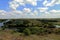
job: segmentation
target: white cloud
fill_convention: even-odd
[[[38,12],[37,10],[32,11],[32,9],[28,8],[24,8],[23,10],[23,14],[26,16],[35,16],[39,13]]]
[[[57,0],[56,4],[60,4],[60,0]]]
[[[25,13],[24,11],[14,10],[16,11],[7,12],[3,10],[0,10],[0,19],[10,19],[14,18],[12,19],[16,18],[14,19],[21,18],[60,18],[60,10],[51,10],[47,12],[48,11],[45,12],[41,12],[43,13],[39,12],[42,13],[40,15],[41,16],[36,16],[40,14],[39,13],[36,9],[35,11],[34,9],[34,12],[29,11],[27,10],[31,10],[27,8],[24,9],[28,11],[27,12],[29,13]],[[25,15],[26,14],[28,15]]]
[[[37,4],[37,0],[14,0],[9,3],[11,8],[15,10],[18,8],[16,7],[20,7],[18,6],[22,5],[24,6],[26,4],[30,4],[34,6],[38,5]]]
[[[28,13],[32,12],[31,11],[31,9],[29,8],[25,8],[24,7],[23,12]]]
[[[56,2],[56,0],[51,0],[51,2],[49,4],[47,0],[45,0],[43,3],[44,6],[53,6]]]
[[[41,10],[39,11],[41,12],[45,12],[49,9],[46,7],[41,7],[37,9]]]
[[[38,11],[36,10],[35,9],[32,13],[31,11],[29,15],[32,17],[34,17],[38,15]]]
[[[42,18],[60,18],[60,10],[50,10],[50,11],[45,13],[45,12],[39,16]]]
[[[15,0],[13,1],[19,2],[23,2],[25,0]]]
[[[17,2],[13,1],[8,4],[10,4],[10,8],[14,10],[16,10],[16,9],[19,5]]]
[[[0,13],[5,12],[7,11],[1,10],[0,9]]]
[[[37,0],[25,0],[27,1],[24,3],[29,3],[33,5],[34,6],[38,5],[37,4]]]
[[[4,10],[0,10],[0,19],[9,19],[14,18],[12,19],[20,17],[22,18],[23,14],[22,11],[17,11],[17,10],[9,12],[8,12]]]
[[[7,12],[3,10],[0,10],[0,15],[4,15],[2,16],[7,15],[5,13]]]
[[[28,15],[33,16],[34,16],[38,15],[38,11],[36,10],[32,11],[32,9],[28,8],[24,8],[23,10],[24,14],[30,16]]]
[[[9,12],[9,14],[14,16],[15,15],[23,15],[23,12],[22,11],[14,10],[16,11]]]
[[[48,1],[46,0],[43,2],[44,7],[46,5]]]
[[[29,18],[27,17],[31,18],[29,17],[35,17],[37,14],[38,13],[36,9],[34,12],[30,11],[32,10],[28,8],[24,8],[23,11],[16,10],[9,12],[3,11],[5,10],[0,10],[0,19],[10,19],[14,18],[12,19],[16,18],[14,19],[19,18]]]
[[[60,12],[60,10],[52,10],[49,12],[51,12],[55,13]]]
[[[38,15],[38,11],[36,10],[35,9],[33,13],[35,16]]]

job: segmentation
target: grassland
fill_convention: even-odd
[[[60,35],[54,34],[42,35],[36,35],[24,36],[19,33],[12,33],[12,31],[10,30],[2,30],[4,31],[0,31],[0,40],[60,40]]]

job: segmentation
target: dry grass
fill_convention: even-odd
[[[60,35],[53,34],[49,34],[49,35],[42,36],[34,35],[26,37],[24,37],[24,40],[60,40]]]
[[[42,35],[37,35],[25,36],[20,36],[20,33],[12,33],[11,29],[10,31],[4,30],[5,31],[0,31],[0,40],[60,40],[60,35],[52,34],[41,36]]]

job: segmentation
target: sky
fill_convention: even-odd
[[[0,0],[0,19],[11,19],[24,18],[60,18],[60,0]]]

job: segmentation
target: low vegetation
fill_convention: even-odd
[[[20,36],[18,35],[22,36],[26,36],[26,39],[28,35],[30,37],[32,35],[36,35],[37,37],[37,35],[41,36],[52,35],[50,34],[56,35],[60,35],[60,28],[56,28],[55,24],[56,26],[56,24],[59,25],[60,23],[60,21],[58,20],[52,20],[48,19],[50,20],[44,19],[11,19],[11,20],[3,24],[5,25],[1,28],[0,32],[3,31],[5,32],[5,29],[8,33],[10,32],[10,34],[14,34]],[[1,21],[2,21],[2,20],[1,19]],[[58,24],[58,22],[59,22],[59,23]],[[19,40],[20,40],[20,39],[19,38]],[[45,40],[45,39],[44,38],[44,40]],[[51,38],[51,40],[52,40],[52,39]],[[54,39],[53,38],[53,40],[54,40]],[[9,31],[9,32],[8,32],[8,31]]]

